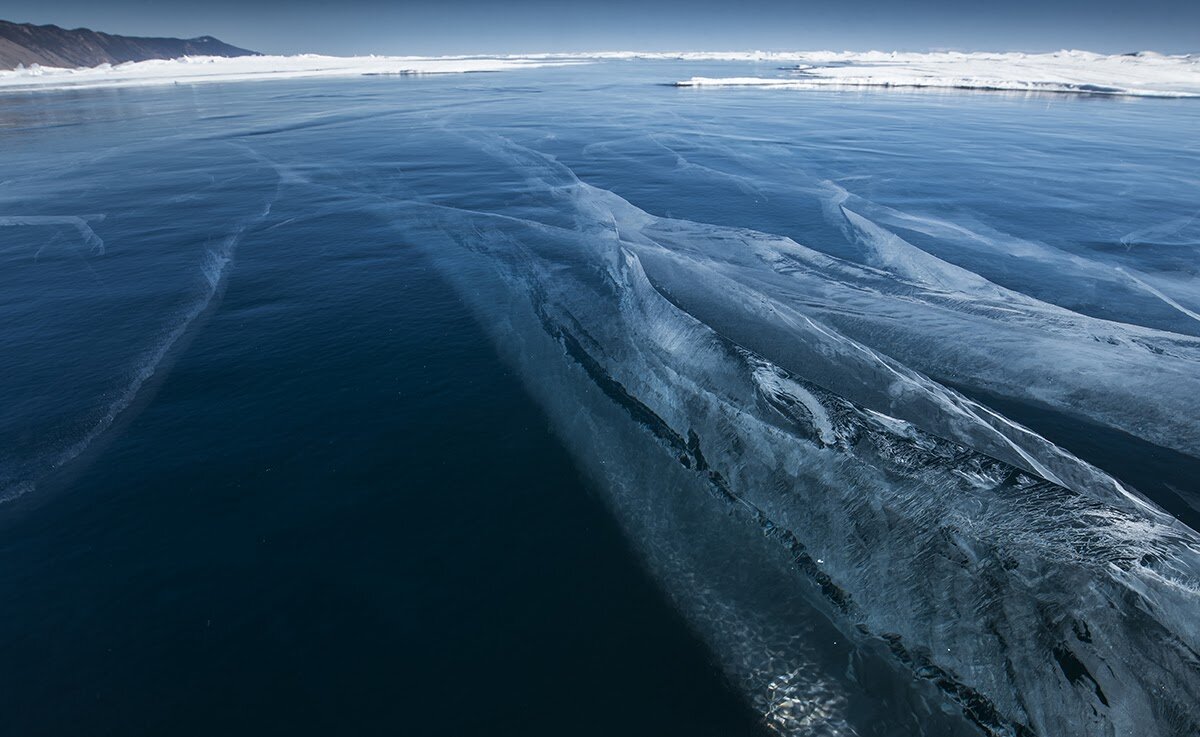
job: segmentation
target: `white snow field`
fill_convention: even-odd
[[[442,57],[386,56],[340,57],[316,55],[236,57],[188,57],[74,69],[34,67],[0,71],[0,90],[128,86],[312,77],[328,77],[509,71],[524,68],[631,59],[703,62],[735,61],[777,64],[786,77],[695,77],[674,83],[679,86],[756,86],[787,89],[857,86],[951,88],[1165,97],[1200,97],[1200,55],[1164,55],[1152,52],[1122,55],[1105,55],[1082,51],[1046,53],[937,52],[931,53],[813,51],[809,52],[616,52]]]
[[[75,69],[41,67],[37,66],[0,71],[0,89],[51,89],[131,86],[292,78],[487,72],[579,63],[571,60],[529,59],[520,58],[371,56],[359,57],[341,57],[306,54],[291,56],[252,56],[231,58],[198,56],[167,60],[153,60]]]
[[[881,53],[825,52],[749,55],[746,60],[794,64],[785,77],[693,78],[675,83],[679,86],[756,86],[783,89],[810,89],[820,87],[861,87],[948,88],[1039,92],[1056,92],[1157,97],[1200,97],[1200,55],[1164,55],[1151,52],[1123,55],[1103,55],[1079,50],[1037,54],[1013,53]]]

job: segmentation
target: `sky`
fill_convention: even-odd
[[[531,53],[547,51],[647,50],[987,50],[1048,51],[1071,48],[1110,53],[1150,50],[1167,53],[1200,52],[1200,0],[910,0],[740,0],[578,0],[574,2],[539,0],[30,0],[0,1],[0,19],[92,29],[118,34],[189,37],[211,34],[231,44],[266,53],[390,54]]]

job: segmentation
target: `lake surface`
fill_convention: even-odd
[[[962,92],[674,89],[674,79],[766,75],[753,63],[614,62],[506,73],[271,82],[14,94],[0,97],[0,703],[4,734],[434,734],[941,735],[1194,734],[1200,725],[1200,278],[1200,105],[1195,101]]]

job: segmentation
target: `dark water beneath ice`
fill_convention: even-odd
[[[1135,723],[1155,734],[1188,734],[1195,724],[1200,488],[1200,107],[1191,102],[997,94],[673,89],[659,84],[693,75],[746,76],[753,64],[616,63],[488,75],[285,82],[10,95],[0,100],[0,707],[10,734],[264,733],[719,734],[1099,734]]]

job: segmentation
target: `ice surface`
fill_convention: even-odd
[[[566,60],[478,57],[423,57],[389,56],[339,57],[308,54],[291,56],[187,57],[171,60],[153,60],[115,65],[106,64],[91,68],[71,69],[34,66],[15,70],[0,71],[0,89],[40,89],[136,86],[181,83],[226,82],[249,80],[376,75],[405,75],[502,71],[533,67],[578,63]]]
[[[103,241],[89,225],[89,221],[103,220],[103,215],[83,216],[0,216],[0,227],[25,226],[67,226],[75,228],[86,245],[97,255],[103,255],[105,247]]]
[[[794,152],[826,143],[715,115],[708,128],[672,112],[664,131],[616,130],[619,140],[584,139],[601,159],[628,150],[628,176],[611,178],[584,152],[585,182],[561,162],[470,123],[470,115],[385,127],[431,174],[362,169],[299,143],[338,138],[301,115],[276,144],[282,166],[247,151],[260,166],[227,168],[255,182],[242,196],[205,201],[201,189],[170,188],[203,204],[193,215],[156,205],[144,213],[152,226],[127,227],[116,208],[100,230],[113,253],[156,245],[129,237],[175,220],[193,230],[212,219],[209,208],[228,198],[239,202],[179,263],[177,309],[139,311],[136,362],[105,371],[120,380],[94,416],[73,426],[44,465],[68,459],[168,366],[186,323],[217,304],[230,262],[249,253],[237,242],[286,223],[267,215],[274,201],[312,204],[311,216],[350,210],[389,222],[399,241],[424,248],[492,335],[692,627],[762,715],[781,734],[1195,735],[1200,694],[1200,542],[1196,534],[1114,478],[954,387],[982,388],[1193,455],[1200,453],[1200,339],[1193,333],[1200,295],[1187,253],[1129,259],[1126,248],[1200,244],[1192,201],[1166,208],[1140,172],[1113,196],[1148,199],[1148,214],[1067,237],[986,217],[959,198],[940,208],[936,196],[887,198],[891,171],[819,168]],[[741,220],[718,207],[723,197],[740,193],[757,206],[768,199],[792,218]],[[16,213],[45,211],[20,200],[5,207],[13,226],[48,227],[76,248],[75,221],[19,222]],[[529,132],[521,100],[513,107],[522,123],[503,132],[529,145],[564,132],[551,116]],[[1084,283],[1121,309],[1082,314],[1069,308]],[[848,143],[856,159],[871,147],[919,160],[923,152],[881,138]],[[196,184],[208,185],[209,163],[241,150],[223,142],[198,152]],[[648,171],[683,191],[658,201],[640,186]],[[11,476],[13,495],[25,492],[43,469],[19,465]],[[1065,250],[1053,246],[1083,233],[1103,232],[1099,247]],[[44,183],[43,201],[69,178],[57,172]],[[1195,182],[1187,171],[1163,186],[1187,191]],[[1173,319],[1143,324],[1148,303]],[[703,193],[702,207],[682,212],[693,192]],[[653,112],[631,105],[643,126]],[[994,267],[1012,262],[1020,279]],[[1146,106],[1105,104],[1106,112]],[[282,130],[257,123],[240,130]]]
[[[861,657],[881,651],[959,709],[976,727],[991,735],[1195,734],[1200,682],[1196,654],[1200,646],[1200,536],[1106,475],[1030,431],[858,341],[827,318],[874,315],[891,330],[911,323],[906,341],[953,328],[955,337],[1009,330],[1063,358],[1053,380],[1079,386],[1098,378],[1072,379],[1098,328],[1145,341],[1175,338],[1085,319],[1027,297],[1010,302],[995,285],[942,264],[861,215],[846,222],[875,244],[879,267],[851,264],[770,234],[651,215],[610,192],[586,184],[555,160],[503,140],[478,141],[539,203],[526,218],[406,200],[391,211],[397,228],[429,249],[546,408],[559,434],[602,487],[684,609],[778,732],[785,734],[846,734],[864,726],[844,695],[865,687],[854,672],[822,670],[819,656],[779,635],[812,626],[812,610],[824,612]],[[703,511],[715,500],[793,562],[774,573],[749,543],[733,543],[727,524]],[[1105,385],[1112,392],[1163,359],[1127,344],[1102,341],[1100,366],[1134,362]],[[1194,340],[1178,345],[1182,381],[1194,394]],[[1137,390],[1142,402],[1166,384],[1160,376]],[[922,724],[913,733],[954,734],[955,726]],[[1020,377],[1026,369],[1002,361],[988,370]],[[1152,399],[1177,409],[1194,401],[1183,395]],[[755,581],[739,591],[737,575]]]
[[[0,228],[56,228],[75,230],[86,249],[83,267],[89,278],[77,283],[70,279],[71,272],[37,257],[49,247],[43,244],[22,266],[39,270],[13,269],[8,277],[30,281],[47,278],[45,291],[56,294],[61,301],[81,306],[38,314],[38,330],[5,359],[6,379],[19,385],[44,372],[39,356],[69,339],[83,353],[95,342],[121,335],[122,323],[143,327],[118,354],[124,359],[110,362],[83,360],[67,365],[54,364],[50,390],[38,381],[29,383],[25,400],[3,408],[12,415],[0,414],[8,425],[32,429],[33,444],[10,434],[0,456],[0,504],[38,490],[50,478],[98,445],[163,374],[193,323],[221,299],[230,265],[246,235],[269,216],[284,174],[249,149],[241,158],[260,165],[263,190],[238,202],[247,211],[228,222],[205,223],[196,229],[211,228],[212,239],[195,239],[198,250],[174,260],[153,236],[139,243],[137,237],[108,243],[112,252],[91,226],[107,219],[103,216],[0,215]],[[126,317],[95,331],[82,328],[104,314],[96,293],[109,293],[125,279],[147,277],[163,280],[163,302],[133,319]],[[141,247],[161,252],[163,260],[155,271],[150,260],[132,268],[149,269],[131,276],[120,264]],[[78,415],[62,415],[54,409],[69,396],[82,405]],[[155,217],[169,223],[180,212],[169,206],[155,209]],[[238,156],[242,148],[222,146],[221,154]],[[11,318],[17,326],[29,321],[19,313]],[[36,305],[21,305],[36,310]]]
[[[949,88],[1161,97],[1200,97],[1200,55],[1161,55],[1148,52],[1130,55],[1104,55],[1081,51],[1063,51],[1049,54],[997,53],[883,53],[821,52],[757,56],[756,60],[802,63],[783,77],[742,77],[720,78],[694,77],[675,84],[687,87],[726,86],[752,86],[776,89],[809,89],[828,86],[862,86],[919,88]]]

